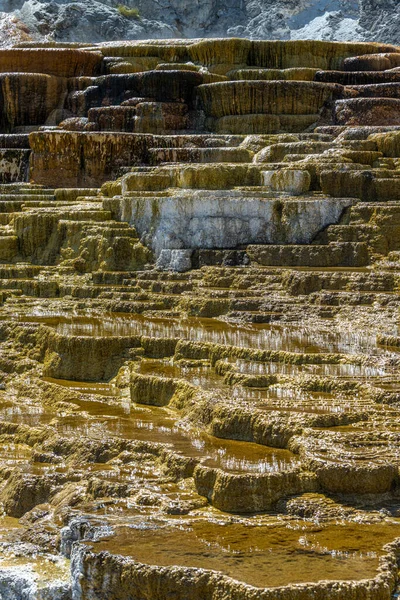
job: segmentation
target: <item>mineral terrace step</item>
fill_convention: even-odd
[[[290,245],[248,246],[246,250],[251,260],[259,264],[269,266],[279,266],[283,264],[290,267],[295,266],[300,266],[317,267],[321,266],[330,267],[342,266],[359,267],[368,264],[368,254],[366,245],[363,243],[337,243],[328,245]]]
[[[21,211],[24,204],[24,201],[16,201],[0,200],[0,213],[8,213],[19,212]]]
[[[94,223],[106,221],[111,221],[112,217],[111,212],[97,209],[89,210],[86,208],[82,210],[68,211],[59,210],[51,212],[39,211],[35,212],[27,210],[22,213],[25,217],[29,217],[30,214],[37,214],[41,216],[51,215],[61,221],[92,222]]]
[[[0,265],[0,279],[17,279],[21,278],[26,279],[32,278],[38,275],[44,267],[33,265],[26,265],[16,264],[14,265]]]
[[[19,248],[18,237],[16,236],[9,235],[5,236],[0,236],[0,261],[5,262],[11,262],[16,256],[18,252]]]
[[[328,227],[319,239],[326,239],[327,243],[332,242],[357,242],[366,241],[373,237],[380,235],[380,230],[377,225],[369,224],[363,224],[336,225],[332,225]]]
[[[0,591],[19,599],[22,590],[48,598],[75,594],[105,599],[129,594],[183,600],[223,595],[226,599],[291,598],[389,598],[395,591],[397,572],[394,515],[398,513],[400,413],[399,352],[379,345],[379,338],[397,340],[400,302],[400,133],[400,126],[357,126],[367,116],[356,107],[369,108],[370,123],[400,121],[394,108],[400,101],[400,74],[387,68],[400,62],[398,48],[385,44],[209,38],[205,40],[134,40],[93,45],[58,42],[28,42],[17,48],[0,50],[0,71],[21,68],[23,73],[2,73],[2,128],[33,133],[20,135],[0,134],[8,177],[24,170],[9,158],[30,159],[31,176],[44,187],[20,183],[0,186],[0,463],[4,465],[0,499],[5,520],[0,543],[16,566],[3,582],[6,566],[0,563]],[[56,557],[59,537],[66,556],[72,539],[78,552],[71,572],[68,559]],[[131,16],[132,29],[146,23],[121,5],[117,21]],[[185,125],[200,131],[169,136],[169,128]],[[373,81],[371,85],[342,86],[323,82],[339,78],[350,83]],[[28,541],[34,541],[40,574],[38,582]],[[65,567],[66,589],[59,592],[58,565]],[[136,125],[161,134],[124,133]],[[160,251],[184,250],[157,263]],[[43,572],[58,589],[41,588]],[[351,118],[355,126],[328,125]]]
[[[0,194],[0,201],[23,201],[25,200],[29,202],[34,201],[39,201],[43,200],[44,201],[54,199],[54,192],[50,190],[48,193],[44,191],[44,192],[35,190],[35,193],[31,192],[27,193],[24,191],[20,193]]]
[[[331,272],[306,271],[293,271],[289,277],[284,281],[284,286],[289,293],[294,296],[319,292],[323,290],[351,292],[393,292],[400,289],[400,276],[390,273],[384,273],[371,271],[367,273],[362,273],[355,271],[336,271],[332,270]]]
[[[241,322],[251,323],[258,324],[266,324],[275,322],[280,320],[285,316],[281,313],[273,313],[253,311],[239,310],[233,310],[226,315],[228,319],[237,320]]]
[[[92,272],[92,278],[93,284],[98,285],[125,285],[124,281],[128,281],[128,285],[135,285],[135,280],[136,274],[134,273],[120,272],[114,271],[108,272],[102,271]]]
[[[36,185],[20,182],[21,183],[0,184],[0,195],[7,194],[11,194],[16,195],[21,194],[26,195],[33,194],[35,195],[43,193],[46,194],[51,194],[55,192],[54,188],[49,188],[45,186],[40,185]]]
[[[203,134],[181,135],[183,134],[173,135],[153,135],[154,147],[175,149],[191,147],[196,148],[201,148],[238,146],[242,143],[246,136],[245,135],[211,134],[213,135],[201,133]]]
[[[99,194],[99,188],[68,188],[64,189],[62,188],[60,189],[55,189],[54,192],[55,199],[58,201],[73,201],[79,198],[85,197],[89,199],[94,198]]]
[[[398,292],[391,293],[378,291],[374,292],[369,291],[361,292],[336,291],[332,290],[333,291],[323,291],[316,295],[318,304],[325,306],[371,306],[378,301],[382,305],[388,304],[398,297]]]
[[[364,172],[359,170],[353,171],[340,171],[340,164],[337,169],[331,170],[327,164],[326,170],[322,171],[320,178],[321,187],[324,193],[328,194],[334,197],[356,197],[366,202],[383,202],[400,200],[400,172],[392,171],[390,177],[382,177],[378,173],[371,175],[374,171]]]
[[[191,163],[219,163],[223,162],[232,163],[251,163],[253,155],[252,151],[242,148],[181,148],[175,149],[151,148],[149,151],[150,164],[171,163],[182,163],[186,162]]]

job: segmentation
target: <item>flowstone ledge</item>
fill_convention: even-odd
[[[392,600],[398,595],[400,458],[399,452],[400,128],[398,121],[400,48],[391,45],[308,41],[214,40],[145,40],[88,45],[41,43],[0,51],[0,596],[6,600],[253,600]]]

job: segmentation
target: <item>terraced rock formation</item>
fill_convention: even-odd
[[[130,42],[81,47],[25,46],[0,52],[1,127],[0,140],[0,503],[0,597],[4,600],[388,600],[397,598],[400,549],[400,356],[399,306],[400,280],[400,48],[383,44],[220,40]]]

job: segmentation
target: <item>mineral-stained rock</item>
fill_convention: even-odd
[[[146,133],[162,133],[166,131],[174,132],[178,130],[187,130],[189,127],[188,112],[188,105],[180,102],[172,102],[148,103],[144,102],[137,105],[136,110],[137,117],[135,121],[135,131]]]
[[[29,164],[30,150],[26,149],[19,149],[8,148],[0,150],[0,161],[1,183],[12,183],[18,181],[23,181],[28,178],[29,170]]]
[[[335,113],[337,124],[356,125],[400,125],[400,99],[394,98],[361,98],[357,99],[341,100],[336,102],[335,107]]]
[[[108,379],[116,372],[126,349],[138,344],[137,338],[109,338],[106,346],[102,338],[89,338],[84,340],[67,338],[50,332],[43,332],[42,340],[42,352],[44,352],[45,374],[50,377],[61,379],[91,380],[98,381]]]
[[[57,485],[57,481],[45,480],[34,475],[25,474],[21,472],[15,471],[7,481],[6,485],[2,492],[2,501],[7,514],[14,517],[20,517],[37,505],[47,501],[52,490]]]
[[[200,86],[199,92],[203,101],[205,110],[207,115],[219,118],[230,115],[265,114],[291,115],[316,114],[328,100],[340,94],[342,90],[339,86],[318,84],[313,82],[294,82],[290,81],[284,82],[236,81],[238,82],[224,82]]]
[[[377,84],[371,84],[363,85],[349,86],[348,90],[349,89],[356,92],[358,96],[363,97],[395,98],[398,98],[400,95],[400,87],[399,83],[379,83]]]
[[[228,73],[229,79],[250,80],[274,80],[272,81],[280,80],[313,81],[315,75],[318,69],[305,67],[296,67],[283,69],[267,68],[257,68],[245,67],[247,68],[233,70]]]
[[[194,479],[197,491],[211,501],[213,505],[221,510],[231,512],[248,512],[268,510],[272,508],[280,497],[283,489],[290,490],[289,494],[294,495],[304,491],[312,490],[315,485],[314,476],[293,471],[282,472],[278,474],[257,475],[251,478],[246,475],[239,477],[215,469],[199,466],[194,471]],[[244,499],[243,486],[245,486],[248,494],[247,500]]]
[[[23,48],[21,49],[14,49],[0,50],[0,72],[5,73],[38,73],[51,75],[59,77],[71,77],[90,76],[94,75],[100,66],[101,60],[101,54],[94,52],[88,53],[83,50],[77,49],[36,48],[28,49]]]
[[[385,71],[400,66],[400,57],[398,53],[392,53],[372,54],[356,57],[347,58],[343,62],[343,68],[347,71]]]
[[[109,106],[107,107],[103,107],[90,109],[88,113],[88,121],[95,123],[95,130],[100,131],[120,131],[133,132],[135,127],[136,107],[124,106]]]
[[[319,114],[294,115],[256,114],[250,114],[246,115],[233,115],[222,117],[218,119],[207,119],[206,123],[209,130],[214,130],[218,133],[223,134],[237,134],[241,133],[252,134],[264,134],[268,133],[275,134],[282,132],[292,133],[296,133],[317,125],[319,118]]]
[[[132,74],[104,75],[93,79],[89,82],[82,81],[83,89],[73,92],[67,100],[67,107],[74,112],[84,112],[78,116],[84,116],[90,108],[120,104],[127,99],[140,97],[144,99],[149,98],[159,102],[179,102],[190,103],[194,101],[193,94],[194,88],[204,82],[201,74],[193,71],[176,71],[172,69],[168,71],[148,71]]]
[[[31,146],[34,150],[34,155],[31,162],[31,177],[35,182],[55,186],[60,182],[60,168],[63,175],[63,180],[68,181],[68,185],[73,187],[97,185],[118,174],[118,169],[127,164],[134,164],[141,161],[145,145],[146,136],[129,136],[129,134],[92,132],[87,133],[63,132],[56,131],[51,133],[41,132],[31,134],[30,139]]]
[[[351,199],[333,203],[327,198],[293,200],[277,200],[249,192],[244,196],[240,193],[195,191],[189,194],[185,192],[151,199],[131,196],[124,202],[118,199],[108,201],[107,205],[113,210],[113,206],[120,210],[119,217],[130,223],[134,223],[139,235],[145,237],[158,256],[162,249],[197,248],[227,248],[246,243],[306,243],[313,239],[316,233],[330,223],[336,222],[344,207],[352,204]]]
[[[308,171],[301,170],[301,171],[285,169],[280,170],[268,171],[263,171],[264,184],[269,187],[274,191],[285,192],[295,195],[300,195],[305,193],[309,190],[311,182],[311,177]]]
[[[361,53],[372,54],[398,51],[396,46],[380,44],[360,44],[351,42],[335,43],[312,40],[274,41],[270,42],[257,40],[252,43],[249,59],[249,64],[272,68],[310,67],[315,68],[334,70],[341,66],[346,58],[357,56]]]
[[[0,54],[0,207],[0,506],[0,597],[9,600],[198,600],[389,600],[396,595],[399,551],[399,384],[400,195],[399,48],[381,44],[181,38],[82,45],[47,42]],[[148,31],[150,26],[132,7],[108,8],[104,20],[119,25],[131,18],[130,31]],[[40,8],[44,15],[72,15],[66,37],[72,35],[83,2]],[[315,5],[301,1],[302,10],[313,12]]]
[[[44,124],[55,109],[59,106],[60,100],[66,90],[65,80],[49,75],[29,73],[20,74],[8,73],[0,75],[0,99],[2,107],[1,128],[3,132],[11,132],[16,126],[28,126]]]
[[[192,255],[192,250],[181,250],[177,249],[173,250],[165,249],[161,250],[160,254],[156,263],[156,267],[160,269],[167,270],[179,272],[184,272],[189,271],[192,267],[192,263],[191,259]]]
[[[347,86],[362,85],[385,84],[399,82],[400,80],[400,72],[390,70],[388,71],[318,71],[315,75],[315,82],[335,83]]]

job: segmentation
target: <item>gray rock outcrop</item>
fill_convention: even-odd
[[[9,21],[10,17],[18,20],[34,40],[66,42],[97,42],[124,39],[212,37],[221,36],[248,37],[255,39],[304,39],[378,41],[390,43],[400,43],[400,6],[397,0],[160,0],[126,0],[125,4],[119,4],[118,0],[79,0],[72,2],[61,0],[0,0],[0,43],[2,31],[10,27]],[[8,36],[11,42],[27,41],[28,37]]]

